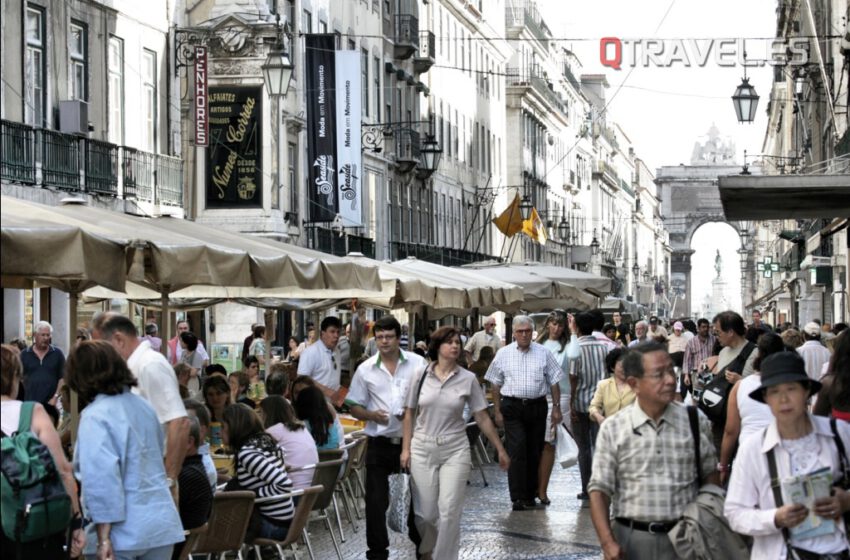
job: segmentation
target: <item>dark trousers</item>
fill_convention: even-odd
[[[538,487],[538,474],[540,459],[544,444],[548,406],[545,398],[530,400],[515,399],[510,397],[502,397],[501,412],[504,420],[505,442],[506,450],[511,459],[508,475],[510,496],[512,502],[519,500],[532,500],[536,495]]]
[[[581,481],[581,490],[583,494],[587,494],[587,488],[592,470],[592,459],[596,436],[598,432],[598,425],[590,417],[589,413],[577,412],[577,421],[574,421],[572,427],[573,433],[578,449],[578,463],[580,471]]]
[[[369,437],[366,456],[365,514],[366,514],[367,559],[386,560],[389,556],[389,539],[386,521],[386,512],[389,506],[389,475],[400,472],[400,464],[401,444],[394,444],[388,438],[380,437]],[[415,528],[412,506],[408,516],[408,535],[418,548],[420,541],[419,535]]]

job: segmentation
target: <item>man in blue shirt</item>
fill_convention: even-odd
[[[24,400],[38,402],[45,406],[56,393],[59,380],[63,378],[65,359],[64,354],[57,348],[51,345],[53,328],[47,321],[39,321],[35,326],[34,344],[21,353],[23,368]]]

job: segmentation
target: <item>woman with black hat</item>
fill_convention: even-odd
[[[822,385],[806,376],[804,360],[795,352],[780,352],[767,357],[761,364],[761,386],[749,394],[752,399],[767,403],[775,419],[760,433],[742,441],[732,473],[723,511],[734,531],[755,537],[750,558],[791,559],[850,559],[846,529],[841,515],[850,510],[850,492],[844,491],[842,477],[848,476],[846,454],[843,458],[839,447],[850,448],[850,425],[839,421],[833,430],[828,419],[813,416],[808,413],[808,400]],[[834,486],[831,495],[814,500],[809,506],[793,502],[781,488],[789,478],[808,475],[822,469],[831,471]],[[816,526],[823,526],[817,537],[793,529],[813,519]]]

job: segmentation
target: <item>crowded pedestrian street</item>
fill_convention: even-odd
[[[850,560],[850,0],[584,0],[0,0],[0,453],[0,552],[3,560]]]

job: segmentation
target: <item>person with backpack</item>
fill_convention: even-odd
[[[76,484],[71,467],[63,452],[59,436],[50,417],[41,404],[16,400],[23,369],[18,350],[10,345],[1,345],[0,350],[0,416],[2,428],[2,553],[4,558],[35,558],[47,560],[67,557],[64,547],[69,524],[73,527],[70,550],[78,556],[85,543],[85,535],[81,528],[81,516]],[[38,508],[28,497],[34,496],[40,500],[45,493],[49,493],[47,519],[36,518]],[[32,492],[14,492],[18,489],[37,479],[31,477],[29,481],[20,479],[23,471],[42,478]],[[28,509],[36,515],[21,516]],[[45,448],[49,453],[48,457],[41,453]],[[50,520],[49,513],[54,513],[54,519]]]
[[[850,560],[850,549],[844,517],[850,512],[850,493],[847,489],[850,472],[846,451],[850,443],[850,426],[845,422],[812,415],[808,411],[808,400],[821,389],[821,384],[807,376],[804,359],[795,352],[784,351],[772,354],[761,362],[761,385],[749,393],[750,397],[769,406],[774,418],[766,428],[742,441],[731,476],[723,511],[732,529],[739,533],[754,537],[751,558],[809,560]],[[826,473],[830,482],[825,488],[813,484],[813,497],[807,498],[802,491],[795,500],[788,497],[794,479],[823,480]]]
[[[177,480],[168,478],[163,460],[165,449],[164,432],[150,402],[130,391],[138,382],[122,358],[110,343],[102,341],[86,341],[74,348],[68,358],[66,376],[68,386],[79,394],[81,403],[87,403],[81,414],[78,438],[74,455],[74,471],[82,486],[82,505],[87,522],[87,540],[84,555],[102,560],[166,560],[171,558],[174,544],[184,541],[183,529],[172,492],[178,490]],[[186,440],[178,442],[186,449]]]

